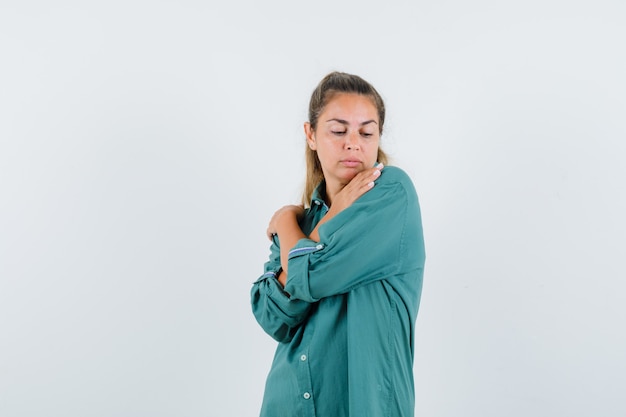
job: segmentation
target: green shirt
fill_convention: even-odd
[[[261,413],[261,417],[405,417],[414,415],[414,387],[413,378],[414,330],[421,292],[425,256],[420,212],[417,195],[411,181],[405,172],[395,167],[385,167],[373,188],[319,228],[320,242],[302,238],[289,253],[287,283],[284,290],[276,278],[281,269],[279,240],[275,238],[263,274],[253,285],[251,296],[253,313],[264,330],[279,342],[267,380]],[[307,236],[328,210],[318,187],[300,225]]]

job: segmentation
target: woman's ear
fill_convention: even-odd
[[[314,132],[309,121],[304,123],[304,128],[306,139],[308,145],[311,150],[316,150],[316,144]]]

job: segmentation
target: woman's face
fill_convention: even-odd
[[[346,185],[356,174],[365,169],[373,167],[377,160],[380,137],[378,112],[372,100],[367,96],[349,93],[337,93],[328,103],[319,116],[317,123],[317,128],[313,131],[309,123],[305,123],[305,131],[309,147],[317,152],[327,185],[333,187],[340,185]]]

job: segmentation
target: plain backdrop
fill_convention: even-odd
[[[626,416],[626,305],[625,301],[626,169],[626,4],[621,0],[476,0],[265,2],[150,1],[56,2],[1,0],[0,9],[0,417],[169,416],[257,416],[276,343],[258,327],[249,308],[249,291],[270,252],[265,230],[272,213],[282,205],[298,202],[303,179],[304,122],[310,93],[321,78],[333,69],[355,73],[372,82],[386,100],[389,115],[382,144],[395,162],[412,176],[422,205],[427,255],[423,296],[417,323],[415,369],[417,417]]]

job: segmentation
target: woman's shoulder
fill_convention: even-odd
[[[385,166],[382,171],[381,176],[379,181],[382,183],[401,183],[404,185],[409,185],[413,188],[413,183],[409,176],[405,171],[398,167],[394,166]]]
[[[417,193],[412,180],[408,174],[401,168],[394,166],[385,166],[377,183],[381,192],[384,190],[394,190],[393,192],[399,193],[407,197],[411,201],[417,200]]]

